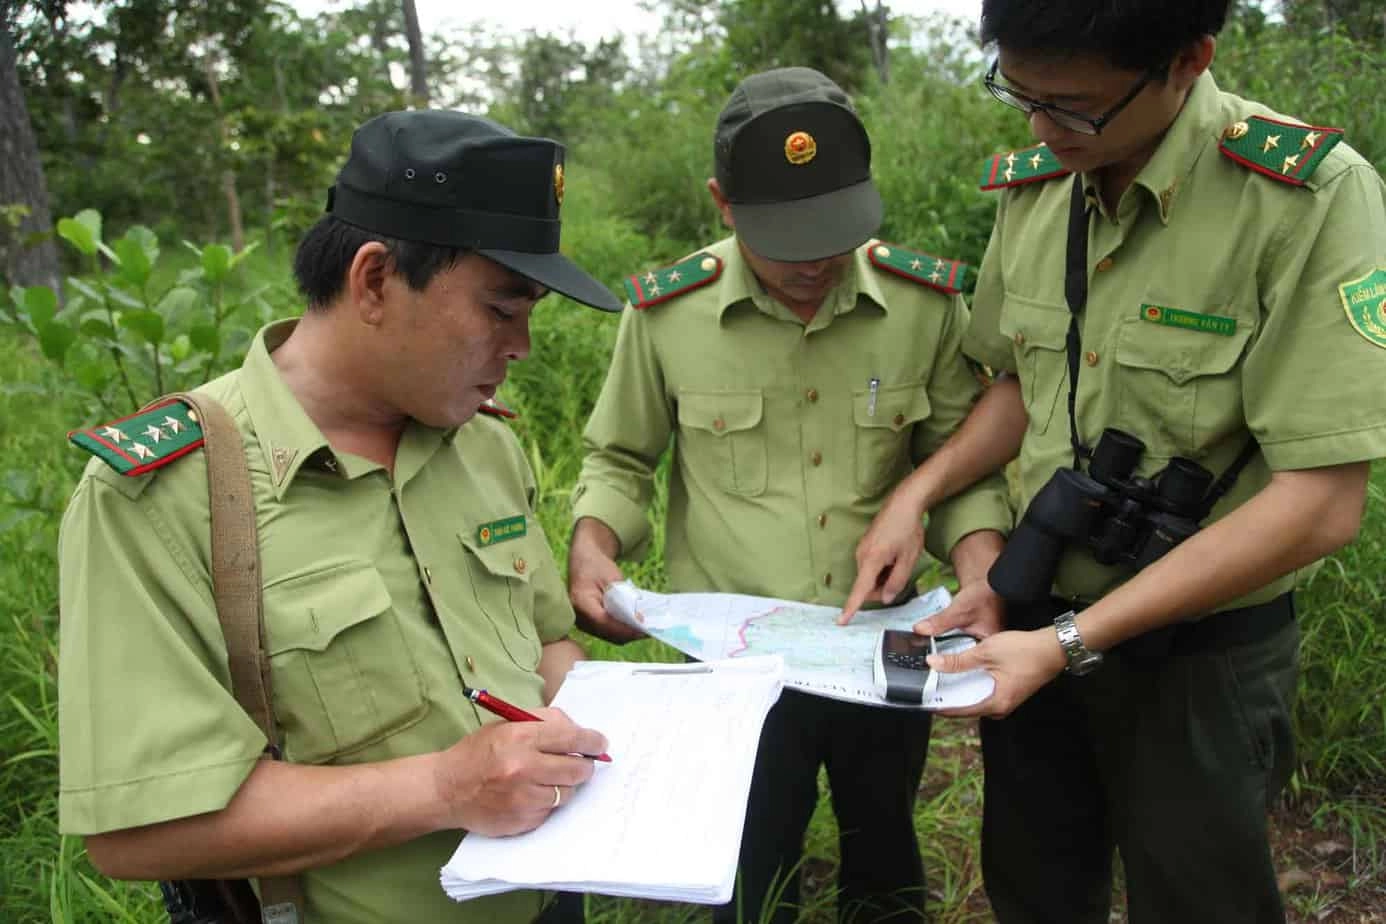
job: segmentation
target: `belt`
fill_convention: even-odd
[[[1142,658],[1215,652],[1260,641],[1271,636],[1295,620],[1295,611],[1292,592],[1287,592],[1266,602],[1245,607],[1219,611],[1196,621],[1178,623],[1145,633],[1113,647],[1113,651],[1126,656]]]
[[[1271,636],[1295,620],[1293,593],[1287,592],[1266,602],[1245,607],[1219,611],[1196,621],[1182,622],[1159,628],[1127,640],[1113,647],[1112,653],[1135,658],[1149,658],[1217,651],[1256,642]],[[1052,598],[1037,605],[1020,608],[1009,614],[1011,627],[1022,629],[1040,628],[1051,623],[1054,617],[1069,610],[1081,611],[1089,604]]]

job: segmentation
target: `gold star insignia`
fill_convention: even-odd
[[[922,262],[917,258],[911,260],[910,267],[911,269],[916,271],[920,270],[922,266]]]
[[[1004,172],[1003,176],[1006,181],[1009,182],[1014,178],[1014,170],[1008,166],[1008,169]]]
[[[1010,152],[1005,159],[1008,167],[1014,167],[1017,159],[1015,152]]]
[[[935,271],[942,272],[946,266],[946,261],[941,258],[937,258],[935,265]]]
[[[1263,146],[1263,153],[1267,153],[1271,150],[1277,148],[1280,140],[1281,135],[1270,135],[1266,137]]]
[[[138,458],[142,460],[154,455],[154,452],[142,444],[136,442],[131,445],[132,450]]]
[[[656,274],[652,271],[647,273],[644,279],[644,282],[651,285],[656,284],[657,280]]]
[[[1298,166],[1299,158],[1299,154],[1295,154],[1286,157],[1282,166],[1282,173],[1287,174],[1293,169]]]
[[[179,433],[183,427],[182,423],[176,419],[170,416],[166,416],[162,426],[166,427],[174,434]]]
[[[1301,150],[1312,148],[1317,145],[1322,137],[1322,133],[1315,131],[1311,131],[1302,139]]]
[[[1030,159],[1030,164],[1032,169],[1038,169],[1043,158],[1040,153],[1035,153]]]
[[[102,434],[118,443],[122,440],[127,438],[122,431],[112,426],[107,426],[101,430]]]
[[[145,429],[146,436],[153,442],[156,443],[165,437],[163,431],[157,426],[152,424]]]
[[[677,269],[669,273],[668,280],[669,283],[677,283],[681,278],[681,274]]]
[[[651,296],[656,296],[661,294],[661,289],[657,282],[650,286],[648,293]]]
[[[942,275],[940,271],[936,269],[930,276],[930,281],[935,283],[939,283],[942,279]]]

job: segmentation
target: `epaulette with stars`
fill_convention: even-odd
[[[875,242],[868,249],[869,260],[878,269],[949,294],[960,292],[970,267],[961,261],[948,259],[909,249],[893,243]]]
[[[643,310],[709,284],[719,278],[723,269],[723,260],[709,253],[701,252],[665,268],[632,275],[625,280],[625,286],[630,306],[638,310]]]
[[[1223,132],[1220,149],[1225,156],[1254,171],[1292,185],[1303,186],[1332,149],[1342,140],[1343,133],[1341,129],[1292,124],[1258,116],[1253,116],[1228,126]]]
[[[1062,166],[1047,145],[1042,143],[1033,147],[991,155],[986,161],[980,183],[980,189],[985,191],[1018,186],[1066,175],[1071,172]]]
[[[160,468],[204,446],[203,432],[194,411],[178,399],[168,399],[126,417],[87,429],[74,431],[67,435],[71,442],[98,457],[121,475],[135,477]]]

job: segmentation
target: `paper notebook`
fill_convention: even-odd
[[[702,903],[723,903],[731,900],[750,785],[762,724],[783,687],[783,660],[774,656],[685,665],[618,662],[581,662],[570,671],[552,705],[566,711],[576,722],[607,735],[612,763],[595,763],[593,777],[536,830],[507,838],[467,834],[441,873],[442,887],[456,901],[526,887]]]

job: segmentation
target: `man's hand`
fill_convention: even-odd
[[[962,587],[954,597],[950,605],[940,612],[919,621],[914,627],[915,632],[924,635],[941,635],[956,628],[981,640],[1001,632],[1005,626],[1004,601],[992,589],[985,579],[979,579]]]
[[[924,537],[922,523],[923,512],[909,492],[895,491],[877,515],[856,548],[857,576],[837,622],[838,626],[848,624],[864,603],[875,601],[887,604],[893,602],[908,585],[923,547]]]
[[[492,722],[436,756],[434,782],[437,798],[451,827],[492,836],[514,835],[537,828],[555,808],[555,786],[559,794],[558,805],[570,799],[575,789],[592,777],[594,760],[576,755],[604,753],[608,743],[602,734],[576,725],[565,713],[556,709],[535,710],[540,722]]]
[[[568,562],[568,586],[570,601],[575,611],[579,628],[593,635],[621,645],[645,637],[645,633],[609,614],[604,607],[604,593],[610,584],[623,580],[623,575],[615,561],[620,543],[613,531],[601,521],[585,517],[578,521],[570,544]]]
[[[940,710],[943,715],[960,717],[977,716],[1000,718],[1007,716],[1039,689],[1062,672],[1067,660],[1052,627],[1029,631],[1004,631],[983,640],[977,646],[957,654],[930,654],[927,660],[931,668],[944,674],[957,673],[975,669],[987,670],[995,682],[994,693],[982,702],[968,708]]]

